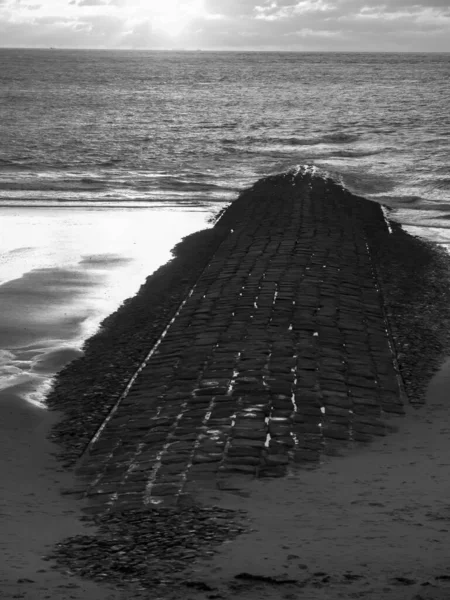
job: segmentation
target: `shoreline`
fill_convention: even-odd
[[[149,277],[138,293],[104,321],[100,332],[87,341],[84,355],[63,369],[58,376],[54,392],[49,396],[50,419],[54,423],[49,437],[58,443],[60,464],[71,469],[79,460],[90,441],[122,393],[124,388],[200,277],[209,261],[233,228],[239,225],[242,208],[250,195],[264,194],[264,185],[275,184],[281,178],[274,177],[261,181],[240,195],[239,199],[222,214],[213,228],[189,236],[175,248],[175,258]],[[450,322],[450,294],[447,288],[448,258],[430,245],[403,232],[399,226],[392,222],[393,235],[381,234],[378,226],[368,227],[366,233],[377,253],[377,275],[382,284],[385,305],[397,349],[397,356],[411,403],[420,406],[427,383],[450,348],[448,336],[439,326],[443,316]],[[239,534],[239,510],[247,511],[247,521],[256,518],[243,498],[249,493],[251,498],[261,484],[276,489],[280,482],[289,487],[291,478],[266,483],[259,480],[250,486],[235,474],[230,479],[238,479],[237,492],[223,492],[213,500],[214,506],[209,516],[214,521],[220,518],[220,509],[228,510]],[[62,544],[69,552],[63,560],[57,551],[55,557],[70,572],[69,581],[73,581],[73,573],[84,571],[77,568],[76,535],[85,535],[94,552],[90,560],[99,566],[109,556],[96,546],[97,533],[88,533],[75,516],[70,516],[73,528],[64,534],[70,539]],[[205,494],[193,494],[192,499],[186,498],[185,513],[192,512],[189,523],[196,532],[192,538],[196,557],[215,550],[215,544],[198,529],[199,514],[196,507],[205,505]],[[59,503],[75,511],[87,504],[76,500],[80,488],[69,473],[55,480],[63,481],[76,493],[61,498]],[[165,599],[182,592],[171,590],[171,585],[180,586],[185,577],[180,567],[170,576],[163,560],[161,577],[173,581],[160,591]],[[401,431],[411,414],[418,415],[417,409],[407,407],[407,417],[395,417],[395,426]],[[85,597],[104,598],[95,586],[89,589],[89,580],[85,580]],[[314,485],[314,481],[324,481],[313,469],[302,474]],[[339,463],[342,473],[348,457],[331,458],[328,454],[324,460]],[[120,521],[126,517],[118,513],[118,527],[110,529],[120,539]],[[219,529],[211,525],[210,534],[223,541]],[[107,521],[89,519],[84,523],[101,524],[109,530]],[[389,446],[392,442],[397,434],[389,433],[383,440]],[[104,591],[108,598],[120,598],[117,591]],[[147,597],[144,587],[135,591],[135,597]],[[164,517],[161,521],[161,536],[168,530]],[[57,463],[52,458],[47,467],[54,473]],[[45,443],[44,454],[57,447]],[[43,523],[54,523],[52,516],[48,514]],[[36,590],[29,589],[29,598],[36,598]],[[171,515],[158,508],[154,514]],[[214,581],[204,579],[207,585],[217,585]],[[131,575],[140,578],[131,565]],[[202,589],[191,585],[197,595]],[[378,205],[373,205],[374,214],[379,212]],[[206,505],[212,505],[209,495]],[[352,195],[351,202],[359,200]]]

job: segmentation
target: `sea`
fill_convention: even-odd
[[[171,258],[170,249],[184,236],[210,225],[215,214],[261,177],[300,168],[314,172],[317,177],[330,177],[356,194],[389,206],[390,216],[414,234],[450,248],[450,54],[324,53],[245,53],[0,49],[0,389],[43,408],[54,373],[82,351],[83,341],[97,329],[102,319],[139,288],[147,275]]]

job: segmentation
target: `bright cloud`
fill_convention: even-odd
[[[0,46],[50,46],[116,48],[165,48],[319,50],[450,51],[450,0],[334,0],[37,0],[0,0]]]

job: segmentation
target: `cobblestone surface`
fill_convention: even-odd
[[[78,468],[81,490],[89,499],[88,511],[95,513],[177,503],[177,499],[199,486],[221,481],[236,473],[252,476],[281,476],[293,465],[317,465],[321,454],[335,454],[341,445],[370,441],[371,437],[386,435],[385,415],[404,411],[370,245],[370,228],[387,228],[380,206],[342,193],[330,182],[291,174],[264,180],[240,196],[221,220],[230,220],[230,231],[129,389],[84,456]]]

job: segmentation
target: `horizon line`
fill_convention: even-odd
[[[199,48],[195,49],[185,48],[109,48],[87,47],[69,47],[47,46],[0,46],[0,50],[26,50],[57,51],[87,51],[110,52],[158,52],[203,53],[276,53],[323,54],[384,54],[450,54],[450,50],[348,50],[327,50],[283,49],[245,49],[231,48],[223,49]]]

